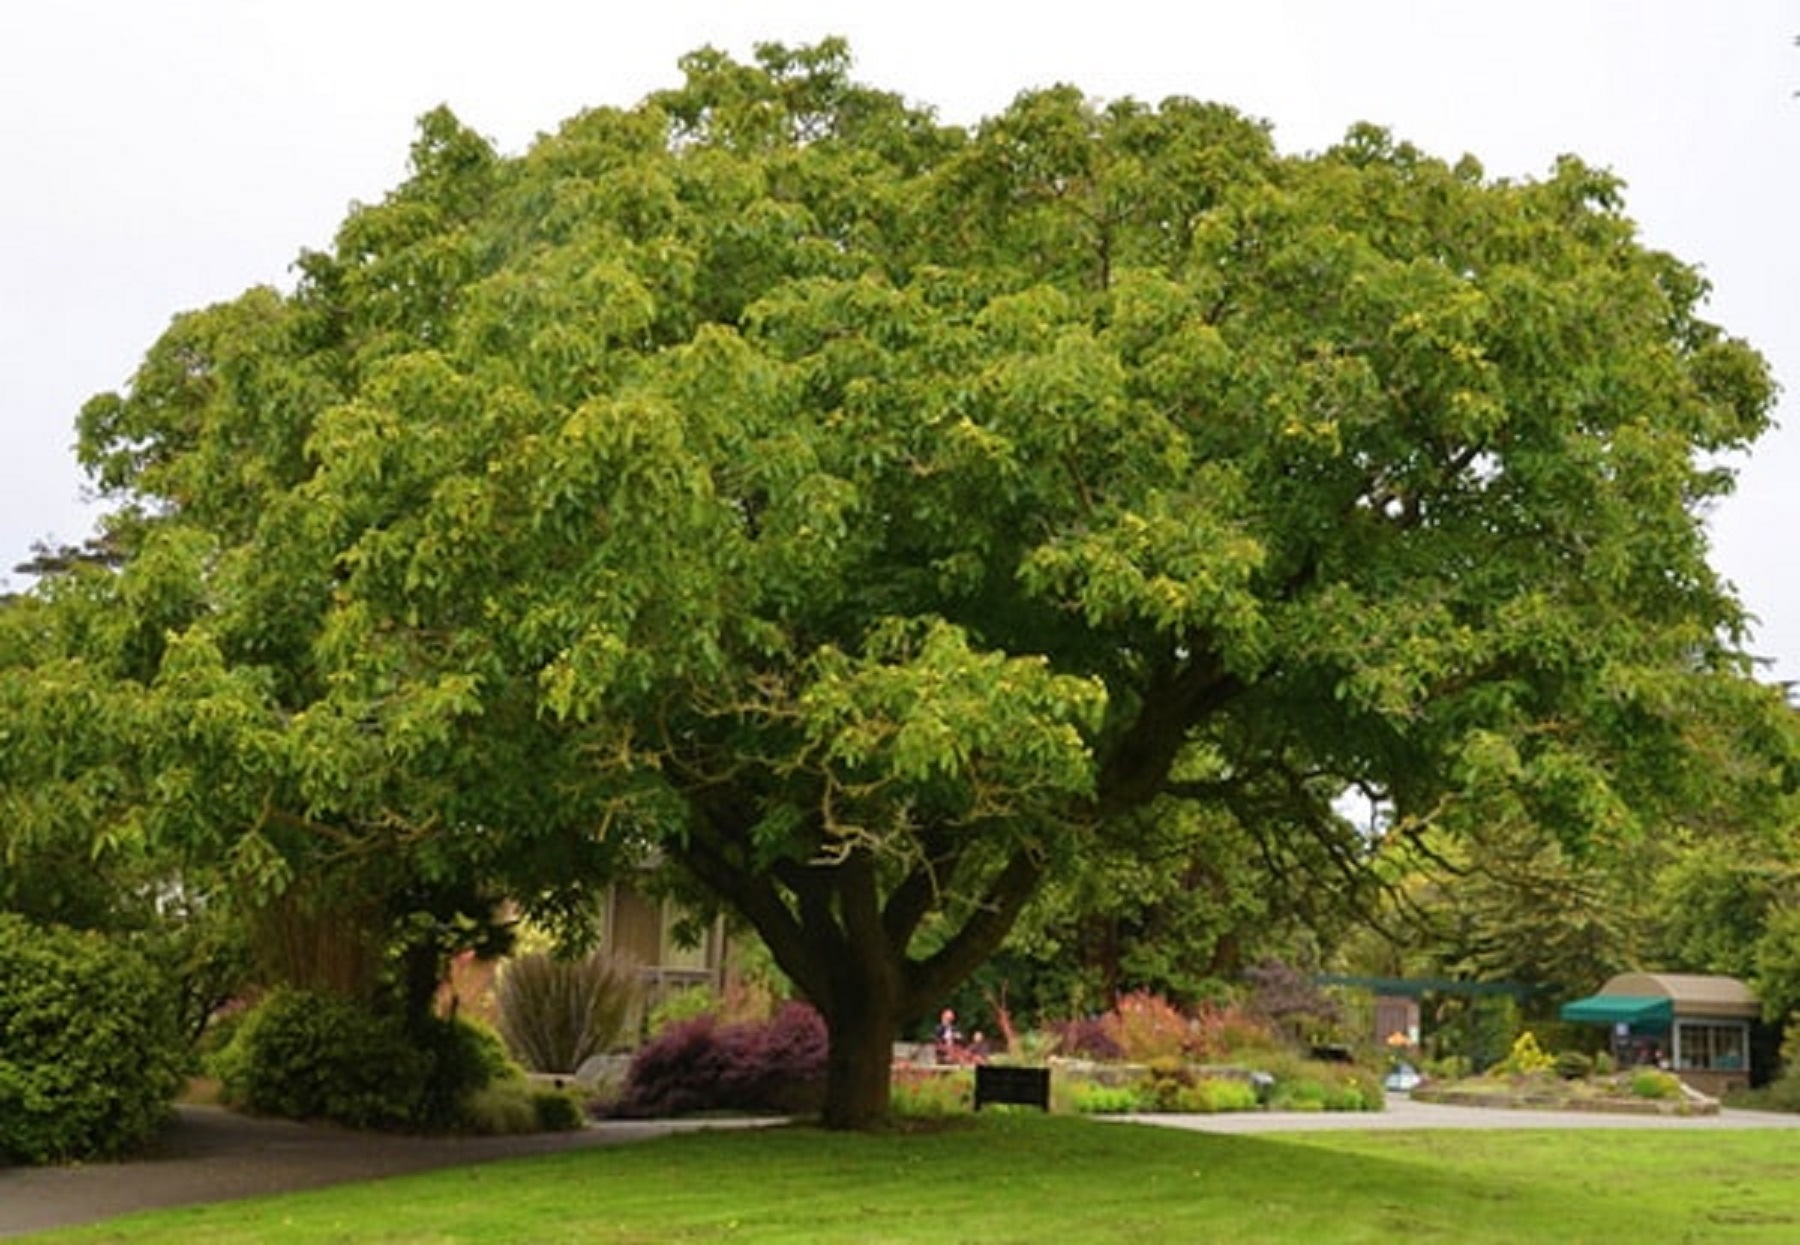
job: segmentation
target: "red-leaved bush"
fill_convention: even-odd
[[[1187,1014],[1152,992],[1138,991],[1120,995],[1111,1011],[1096,1016],[1071,1020],[1050,1026],[1060,1054],[1106,1062],[1122,1061],[1144,1063],[1178,1059],[1208,1061],[1228,1058],[1243,1050],[1264,1050],[1277,1045],[1277,1037],[1266,1023],[1236,1004],[1205,1004]]]
[[[640,1048],[630,1064],[622,1097],[612,1110],[618,1115],[635,1118],[664,1117],[711,1110],[795,1112],[816,1103],[826,1069],[827,1035],[821,1016],[806,1003],[788,1002],[768,1020],[721,1023],[710,1013],[672,1026]]]
[[[1112,1035],[1128,1061],[1148,1063],[1160,1059],[1175,1059],[1186,1055],[1191,1023],[1185,1015],[1161,996],[1148,991],[1135,991],[1121,995],[1106,1018]]]

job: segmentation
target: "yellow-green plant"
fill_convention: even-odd
[[[1515,1041],[1507,1057],[1499,1066],[1500,1073],[1512,1075],[1529,1075],[1549,1070],[1555,1066],[1555,1058],[1542,1050],[1532,1032],[1524,1031]]]

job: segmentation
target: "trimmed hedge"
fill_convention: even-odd
[[[0,913],[0,1161],[38,1163],[121,1155],[143,1144],[166,1119],[181,1086],[186,1045],[180,1032],[172,985],[150,961],[122,943],[97,933],[37,925],[17,915]]]

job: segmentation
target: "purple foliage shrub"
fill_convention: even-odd
[[[792,1111],[809,1102],[824,1076],[827,1045],[825,1025],[814,1009],[802,1003],[786,1003],[769,1020],[722,1023],[709,1014],[672,1026],[639,1049],[628,1071],[623,1096],[614,1109],[617,1115],[640,1118],[678,1115],[710,1110]]]
[[[1124,1058],[1125,1052],[1114,1033],[1113,1028],[1105,1015],[1070,1019],[1050,1026],[1056,1039],[1057,1049],[1063,1055],[1100,1061],[1118,1061]]]

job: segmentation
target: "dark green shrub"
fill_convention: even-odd
[[[163,1121],[180,1087],[185,1048],[177,1023],[171,987],[144,957],[100,935],[35,924],[15,915],[0,914],[0,1160],[31,1163],[116,1155],[142,1144]]]
[[[566,960],[536,952],[510,961],[500,975],[496,996],[499,1029],[513,1055],[529,1070],[548,1073],[572,1073],[592,1056],[606,1052],[616,1043],[642,992],[637,976],[630,964],[599,952],[578,960]]]
[[[419,1107],[410,1124],[432,1132],[463,1127],[467,1124],[466,1105],[473,1094],[493,1084],[518,1076],[521,1070],[513,1063],[499,1034],[482,1024],[461,1019],[430,1018],[412,1030],[414,1039],[428,1057],[428,1070]]]
[[[272,995],[249,1014],[213,1064],[226,1102],[259,1113],[295,1119],[323,1119],[359,1128],[441,1131],[466,1126],[468,1102],[477,1091],[516,1073],[496,1033],[462,1020],[429,1019],[412,1025],[334,995],[284,989]]]
[[[299,990],[281,990],[271,995],[246,1017],[232,1041],[214,1063],[225,1102],[257,1113],[302,1120],[324,1119],[359,1128],[402,1128],[414,1125],[423,1114],[432,1058],[410,1039],[403,1024],[338,996]]]
[[[544,1131],[571,1131],[583,1127],[584,1113],[580,1103],[566,1091],[540,1090],[533,1093],[530,1100],[533,1108],[537,1127]]]

